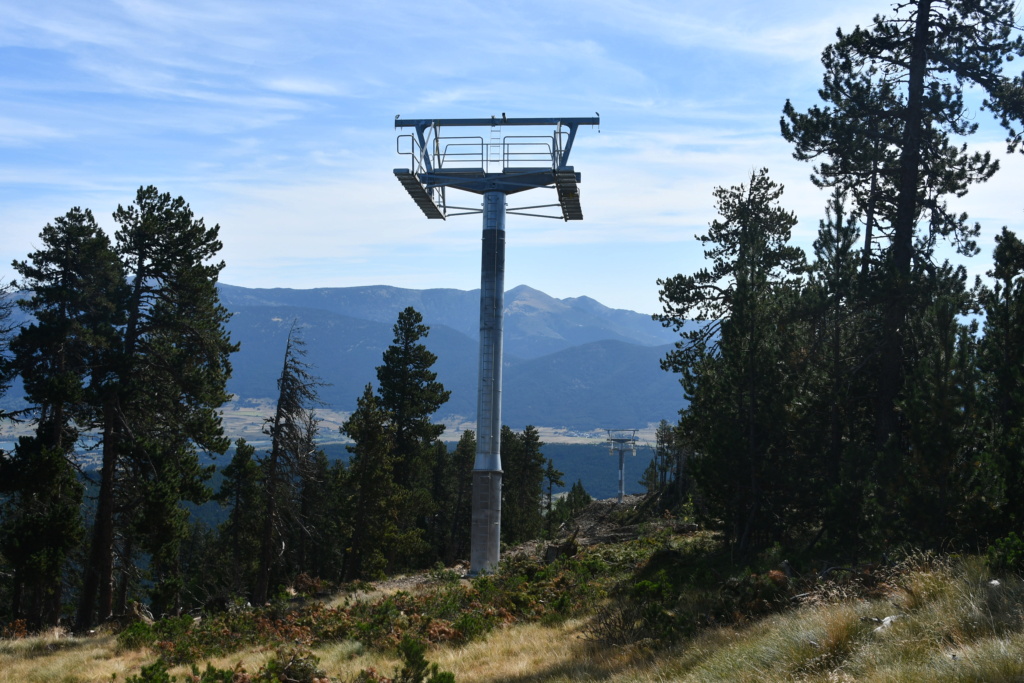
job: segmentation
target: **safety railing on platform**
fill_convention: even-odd
[[[529,168],[546,168],[557,169],[562,155],[564,132],[559,132],[551,136],[506,136],[502,139],[500,160],[493,158],[488,152],[488,147],[483,137],[475,136],[431,138],[427,145],[433,149],[428,157],[424,154],[414,135],[398,135],[396,141],[397,153],[410,159],[410,170],[417,175],[429,171],[471,171],[479,169],[485,172],[503,172]],[[500,162],[500,168],[493,168]]]

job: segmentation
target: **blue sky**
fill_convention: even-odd
[[[817,102],[821,52],[839,26],[849,29],[889,7],[886,1],[669,2],[621,0],[486,2],[263,2],[4,0],[0,40],[0,278],[11,279],[10,263],[37,247],[41,227],[74,206],[90,207],[103,227],[113,232],[111,213],[143,184],[185,197],[197,215],[221,226],[226,283],[254,287],[311,287],[385,284],[403,287],[473,289],[479,286],[480,218],[473,215],[432,222],[423,217],[391,173],[406,162],[395,151],[394,117],[589,116],[601,112],[601,130],[581,128],[571,161],[582,176],[583,222],[508,217],[506,286],[526,284],[560,298],[587,295],[607,305],[649,313],[658,310],[656,279],[700,268],[702,252],[694,238],[714,217],[712,188],[744,182],[752,170],[765,166],[787,189],[782,203],[801,218],[793,239],[808,249],[827,197],[808,182],[809,167],[792,159],[777,127],[786,97],[803,110]],[[956,204],[984,225],[983,254],[968,265],[973,274],[987,270],[993,236],[1003,224],[1021,231],[1023,159],[1005,157],[1000,175]],[[970,143],[1004,157],[1001,131],[981,112],[982,130]]]

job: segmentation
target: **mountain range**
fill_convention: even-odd
[[[393,327],[399,312],[410,305],[421,313],[430,330],[423,343],[439,358],[433,368],[452,396],[436,418],[475,420],[479,325],[479,292],[448,289],[411,290],[385,286],[306,289],[256,289],[220,284],[221,301],[233,314],[228,326],[233,340],[242,346],[232,359],[233,375],[227,388],[243,402],[274,399],[287,335],[294,320],[298,322],[313,372],[328,384],[319,391],[324,404],[338,411],[351,411],[365,384],[375,382],[375,369],[393,338]],[[588,431],[608,427],[641,427],[666,419],[673,422],[685,401],[677,377],[660,369],[659,361],[679,337],[644,314],[606,307],[589,297],[558,299],[521,285],[505,293],[504,329],[503,422],[516,430],[528,424]]]
[[[232,356],[233,373],[227,389],[237,397],[236,405],[274,401],[287,335],[293,321],[298,322],[313,372],[326,384],[319,391],[326,409],[351,412],[366,383],[374,383],[384,350],[392,343],[398,313],[410,305],[421,313],[430,332],[423,343],[438,357],[433,369],[452,396],[434,418],[450,425],[476,421],[479,323],[479,290],[430,289],[417,290],[383,286],[305,289],[258,289],[220,284],[220,300],[233,314],[228,324],[232,340],[240,344],[240,350]],[[504,321],[503,422],[516,430],[528,425],[591,432],[605,428],[643,428],[664,419],[674,422],[685,401],[677,376],[660,369],[659,362],[679,336],[642,313],[610,308],[588,297],[558,299],[524,285],[506,291]],[[17,380],[0,403],[0,407],[13,410],[23,407],[21,385]],[[15,307],[13,323],[25,323],[25,314]]]

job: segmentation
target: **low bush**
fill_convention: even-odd
[[[278,649],[275,655],[254,674],[249,674],[240,663],[233,669],[220,669],[208,663],[205,671],[200,671],[197,666],[192,665],[190,674],[186,676],[183,683],[330,683],[330,679],[319,666],[319,659],[307,649],[296,647],[290,648]],[[126,683],[176,683],[178,678],[169,674],[169,665],[165,660],[160,659],[150,665],[142,667],[139,676],[128,676]]]
[[[240,663],[233,669],[220,669],[208,663],[204,671],[192,664],[191,674],[186,675],[184,683],[331,683],[331,679],[320,666],[319,660],[310,650],[300,647],[279,648],[273,657],[254,674],[249,674]],[[440,671],[438,665],[428,662],[425,656],[426,645],[416,639],[406,636],[397,646],[404,662],[391,678],[381,675],[373,669],[363,669],[356,677],[352,683],[455,683],[454,673]],[[162,658],[153,663],[142,667],[139,674],[126,679],[127,683],[177,683],[178,677],[170,675],[168,663]]]
[[[520,556],[506,560],[495,573],[464,582],[453,578],[454,572],[434,570],[435,589],[416,594],[402,591],[375,600],[353,601],[338,607],[327,607],[319,603],[285,607],[281,605],[219,613],[200,620],[187,616],[159,620],[151,626],[136,624],[123,631],[117,642],[123,651],[151,647],[169,664],[185,664],[224,655],[252,645],[271,646],[287,643],[313,647],[322,643],[354,640],[371,649],[386,650],[397,648],[406,635],[431,643],[464,643],[481,637],[500,625],[524,621],[554,622],[591,611],[606,594],[606,588],[613,567],[599,554],[583,552],[574,557],[563,557],[547,566],[538,559]]]
[[[1011,532],[1007,536],[996,540],[993,545],[988,547],[988,561],[993,570],[999,572],[1014,572],[1019,573],[1024,572],[1024,541],[1015,532]]]
[[[118,651],[139,649],[153,645],[157,639],[156,633],[150,624],[143,622],[134,622],[122,630],[117,636]]]

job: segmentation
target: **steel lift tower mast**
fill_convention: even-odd
[[[573,220],[582,220],[578,186],[581,177],[568,162],[579,125],[599,125],[599,117],[551,118],[507,118],[504,113],[499,117],[468,119],[395,119],[395,128],[414,130],[397,137],[397,152],[409,158],[409,168],[394,169],[394,174],[428,219],[444,219],[454,215],[483,214],[477,431],[477,446],[472,487],[471,574],[491,571],[499,561],[502,475],[500,454],[505,236],[505,214]],[[556,191],[557,201],[507,209],[507,195],[542,188]],[[483,196],[482,208],[451,205],[447,200],[448,190],[459,190]],[[505,127],[552,127],[552,134],[504,135]],[[442,128],[477,129],[478,135],[442,136]]]

